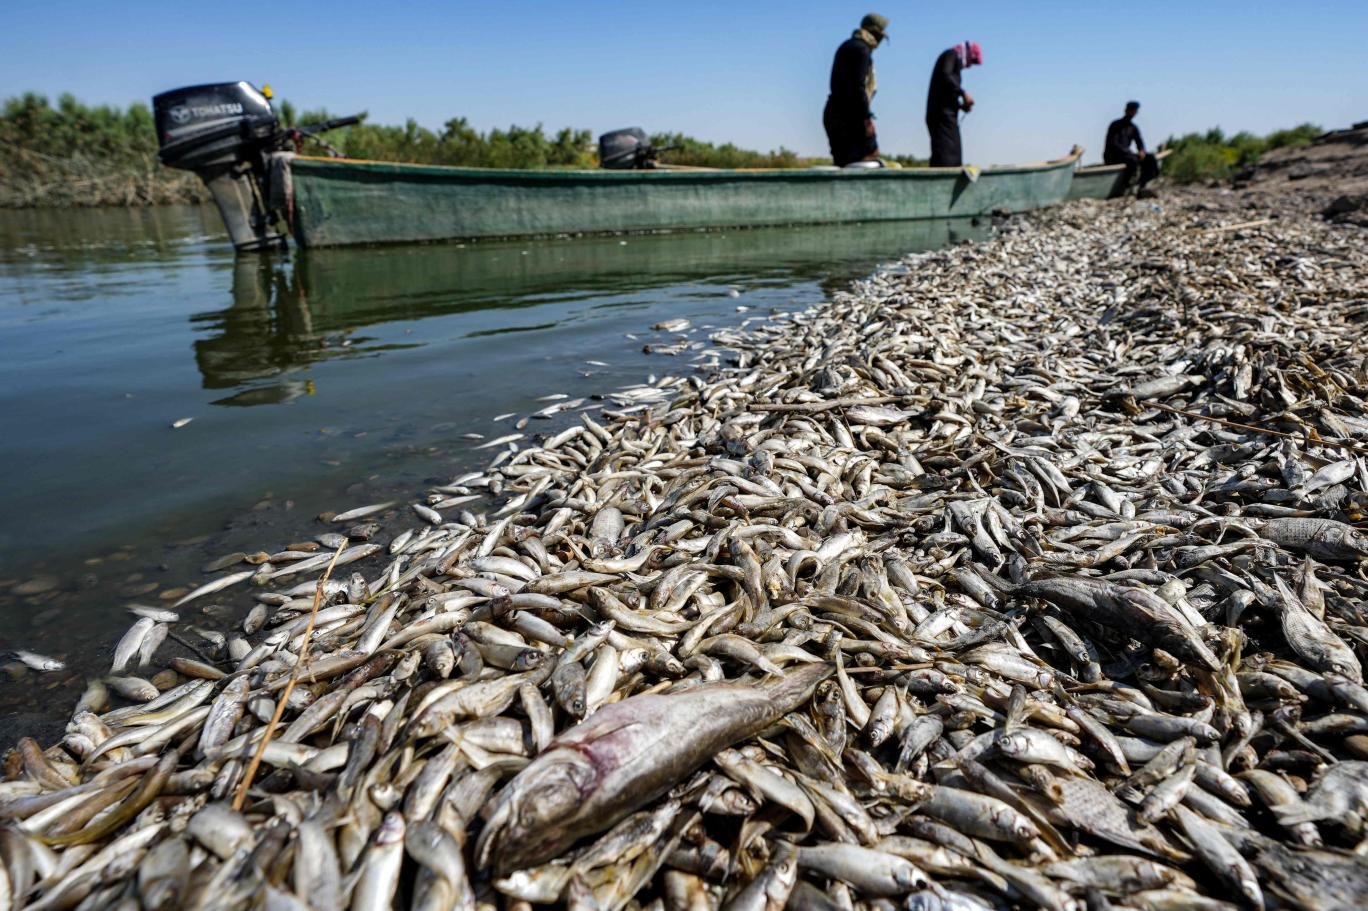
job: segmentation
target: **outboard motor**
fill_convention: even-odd
[[[649,138],[642,128],[631,128],[604,133],[599,138],[599,158],[601,167],[607,169],[646,169],[655,166],[658,151],[651,146]]]
[[[363,115],[345,117],[298,128],[282,128],[269,102],[269,89],[265,93],[245,81],[194,86],[161,93],[152,100],[159,143],[159,158],[165,166],[196,172],[205,183],[216,202],[233,243],[240,252],[285,244],[286,234],[278,228],[282,212],[289,213],[288,155],[278,153],[298,151],[304,140],[327,130],[359,123]]]
[[[152,101],[160,146],[159,157],[165,166],[197,172],[206,185],[217,204],[234,246],[239,250],[253,250],[284,243],[286,235],[275,228],[277,220],[267,201],[267,155],[279,145],[280,126],[266,96],[246,81],[195,86],[158,94]]]

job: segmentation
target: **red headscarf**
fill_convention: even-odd
[[[967,41],[954,47],[961,64],[965,68],[983,63],[983,55],[981,47],[978,42]]]

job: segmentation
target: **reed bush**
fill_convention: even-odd
[[[134,103],[125,108],[86,105],[66,93],[53,105],[46,96],[30,93],[6,100],[0,110],[0,207],[135,205],[207,201],[207,194],[196,175],[160,166],[152,113],[146,104]],[[417,163],[500,168],[584,168],[597,166],[595,135],[590,130],[565,128],[550,134],[541,125],[479,131],[463,116],[449,119],[438,132],[409,119],[402,125],[361,124],[322,135],[323,143],[308,147],[319,154],[332,150],[352,158]],[[786,149],[761,153],[729,144],[716,145],[673,132],[653,137],[658,146],[680,146],[662,157],[666,162],[715,167],[791,167],[824,161],[804,158]],[[286,99],[274,105],[284,125],[299,126],[331,118],[326,110],[302,111]]]
[[[1165,177],[1177,183],[1187,183],[1229,179],[1240,169],[1254,164],[1265,153],[1280,148],[1307,145],[1324,131],[1317,125],[1305,123],[1296,127],[1272,132],[1262,138],[1244,130],[1229,137],[1218,127],[1202,133],[1192,133],[1168,139],[1165,144],[1174,150],[1162,167]]]
[[[123,107],[83,104],[70,94],[62,94],[54,105],[43,95],[28,93],[5,100],[0,108],[0,207],[132,205],[206,201],[208,196],[196,175],[160,166],[151,109],[140,102]],[[479,131],[465,117],[454,117],[435,132],[410,119],[402,125],[361,124],[323,135],[326,147],[352,158],[402,162],[504,168],[581,168],[597,166],[595,136],[590,130],[567,128],[549,134],[541,125]],[[1322,131],[1315,125],[1307,124],[1259,137],[1245,131],[1227,137],[1220,128],[1168,139],[1174,152],[1165,165],[1165,175],[1177,183],[1226,179],[1272,149],[1307,144]],[[675,132],[661,132],[651,137],[666,163],[721,168],[801,167],[829,163],[826,157],[808,158],[783,147],[765,152],[709,142]],[[275,104],[282,123],[295,126],[329,119],[327,110],[301,111],[286,99]],[[905,155],[888,156],[903,166],[925,165],[925,160]]]
[[[61,95],[54,107],[45,96],[29,93],[6,100],[0,110],[0,207],[135,205],[200,201],[209,198],[197,176],[162,168],[156,158],[157,143],[150,108],[138,102],[126,108],[84,105],[69,94]]]

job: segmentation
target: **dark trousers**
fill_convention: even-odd
[[[963,163],[961,140],[957,111],[945,111],[928,117],[926,122],[930,138],[931,155],[930,165],[934,167],[961,167]]]
[[[1125,165],[1124,180],[1123,187],[1128,188],[1134,180],[1138,171],[1139,177],[1138,189],[1143,189],[1147,184],[1158,176],[1158,162],[1153,154],[1147,154],[1143,160],[1135,152],[1128,152],[1123,155],[1110,155],[1104,157],[1104,163],[1109,165],[1120,164]]]
[[[828,139],[831,155],[836,166],[841,167],[854,162],[864,160],[878,150],[877,138],[866,136],[864,118],[852,115],[842,110],[829,99],[823,112],[823,123]]]

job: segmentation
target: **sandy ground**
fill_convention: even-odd
[[[1279,149],[1268,154],[1254,167],[1237,177],[1228,193],[1252,208],[1265,208],[1280,211],[1318,212],[1333,220],[1368,227],[1368,124],[1357,129],[1339,130],[1327,134],[1309,146],[1293,149]]]

